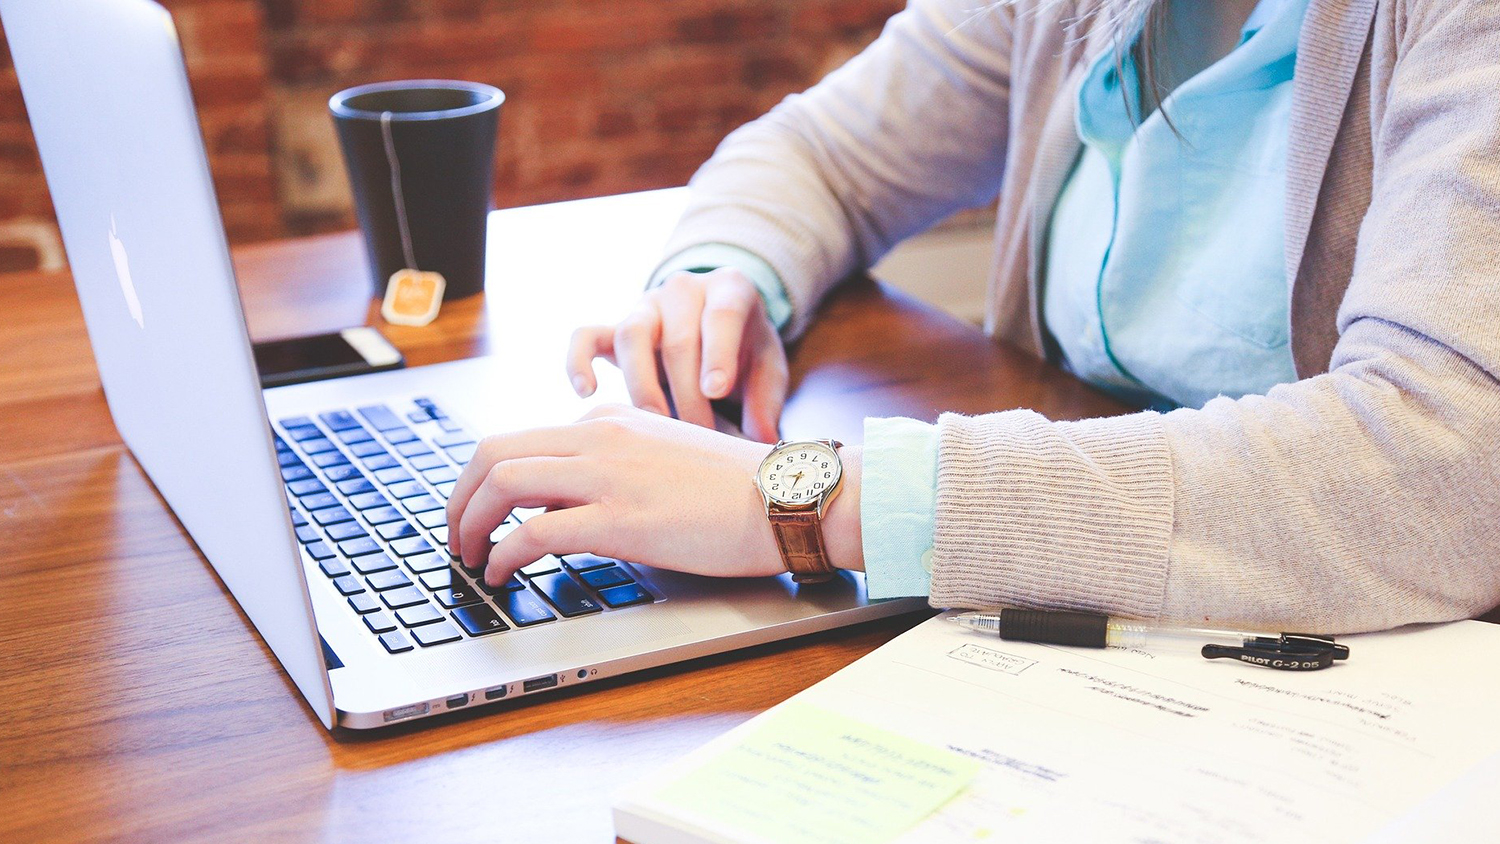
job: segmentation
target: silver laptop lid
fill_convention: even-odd
[[[169,13],[150,0],[0,0],[0,13],[43,164],[110,410],[122,438],[327,727],[334,723],[332,695],[288,510],[180,46]]]

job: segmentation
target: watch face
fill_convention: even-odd
[[[823,442],[795,442],[778,447],[763,461],[759,469],[758,480],[761,490],[770,498],[780,503],[793,505],[814,503],[834,489],[841,476],[841,464],[835,451]]]

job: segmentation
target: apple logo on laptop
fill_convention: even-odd
[[[116,220],[111,216],[109,236],[110,248],[120,285],[130,314],[140,327],[144,330],[144,321],[141,305],[132,278],[124,245],[117,235]]]

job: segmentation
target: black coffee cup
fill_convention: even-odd
[[[409,80],[357,86],[334,95],[329,104],[341,143],[374,276],[374,295],[383,295],[391,275],[404,269],[441,273],[445,280],[445,301],[483,292],[487,219],[492,203],[492,180],[499,114],[505,96],[499,89],[479,83],[445,80]]]

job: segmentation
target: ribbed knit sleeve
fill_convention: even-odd
[[[1157,413],[1071,423],[1053,423],[1028,410],[973,417],[949,414],[941,416],[938,492],[931,602],[938,607],[1042,606],[1094,610],[1133,617],[1155,618],[1161,611],[1173,519],[1174,488],[1170,453]]]

